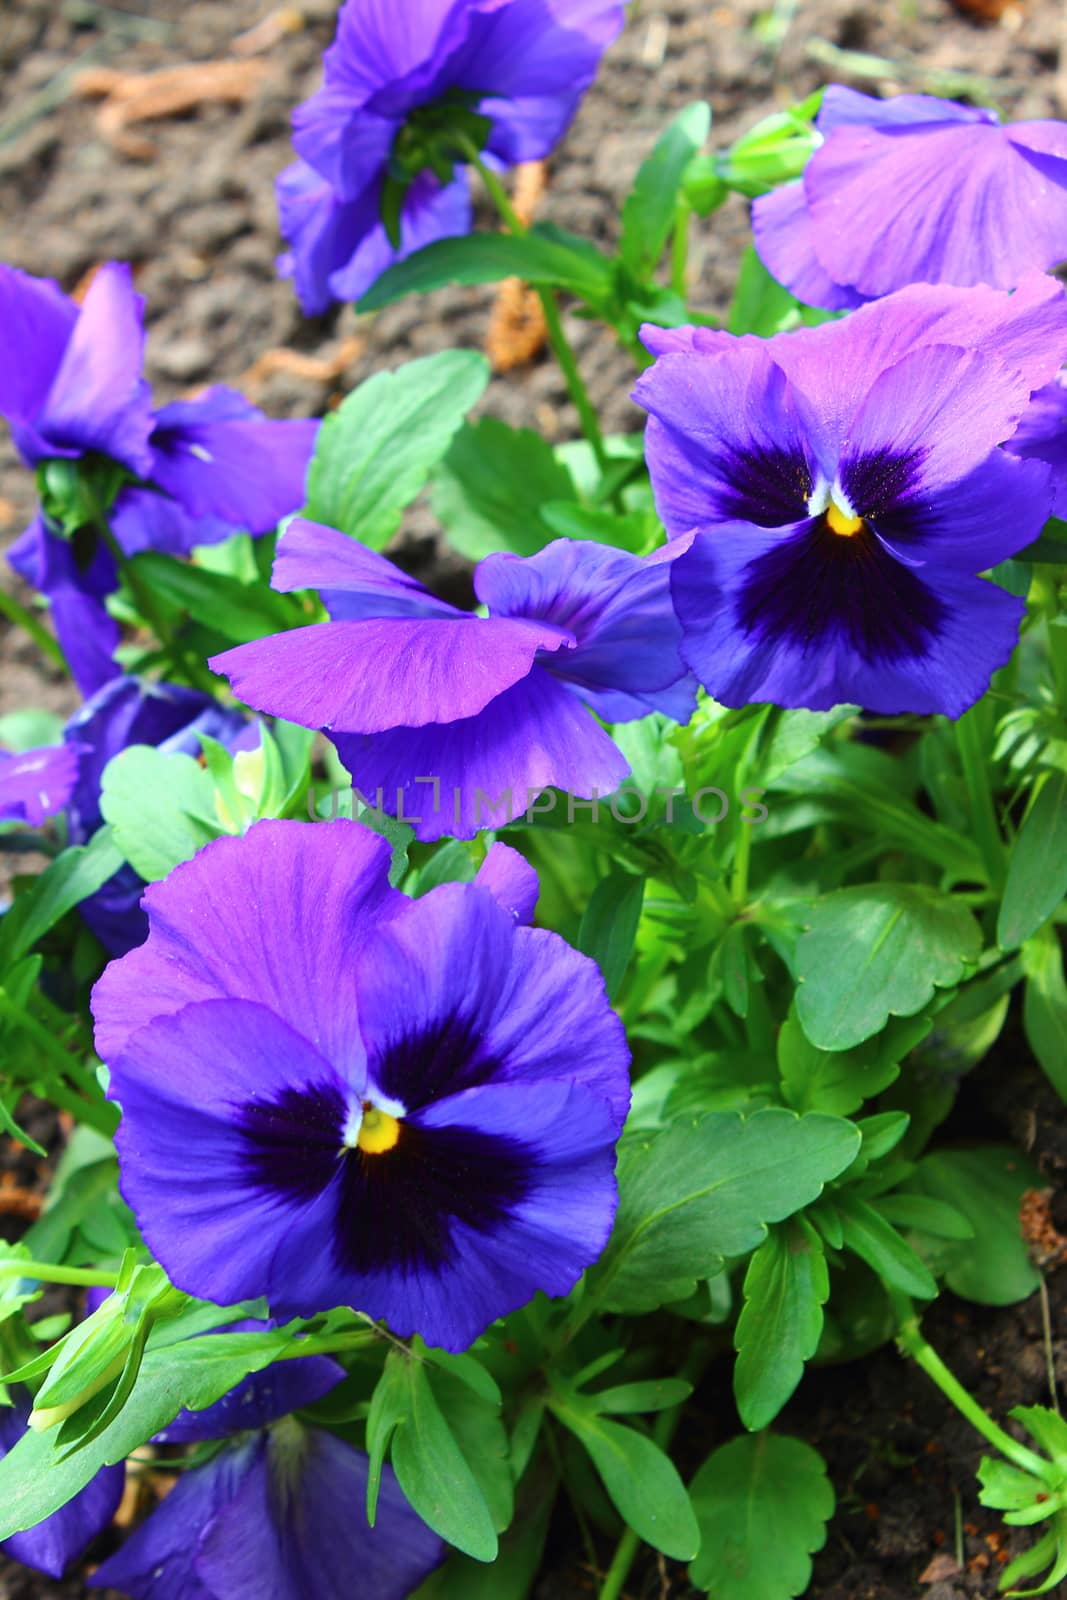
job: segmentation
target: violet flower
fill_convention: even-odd
[[[21,1563],[56,1578],[60,1577],[88,1546],[112,1521],[122,1496],[125,1473],[123,1464],[102,1468],[81,1491],[59,1509],[35,1525],[0,1542],[0,1550]],[[31,1408],[30,1401],[19,1399],[13,1405],[0,1408],[0,1456],[5,1455],[19,1443],[26,1431]]]
[[[67,743],[15,752],[0,750],[0,822],[20,822],[39,828],[45,820],[66,808],[78,780],[80,750],[76,744]]]
[[[1014,288],[1030,273],[1047,270],[1067,258],[1067,122],[1049,120],[1000,124],[994,112],[924,95],[900,95],[885,102],[834,84],[826,90],[815,126],[825,141],[809,160],[800,179],[754,201],[752,217],[756,249],[769,272],[803,302],[833,310],[847,309],[915,283]]]
[[[757,700],[817,710],[848,702],[882,713],[939,711],[956,718],[979,697],[1015,645],[1024,602],[977,575],[1021,549],[1040,533],[1053,501],[1048,466],[1017,459],[997,447],[1015,431],[1033,392],[1050,379],[1067,355],[1067,300],[1056,281],[1037,275],[1013,293],[914,286],[834,323],[758,341],[698,328],[642,330],[657,361],[638,381],[635,396],[648,411],[647,452],[658,508],[671,536],[693,539],[672,568],[672,592],[684,632],[682,655],[717,701],[733,707]]]
[[[208,845],[144,895],[151,931],[145,944],[108,968],[92,992],[97,1042],[123,1115],[116,1135],[122,1188],[150,1248],[178,1287],[225,1305],[265,1295],[274,1316],[307,1315],[345,1304],[446,1349],[463,1350],[489,1323],[542,1292],[564,1296],[605,1245],[616,1209],[615,1147],[629,1104],[628,1051],[596,965],[553,933],[519,926],[515,909],[530,900],[531,869],[503,845],[496,846],[479,882],[442,885],[414,902],[389,887],[389,843],[356,822],[267,821]]]
[[[333,300],[355,299],[391,264],[436,239],[470,231],[471,210],[462,134],[496,167],[543,159],[561,138],[598,69],[600,57],[622,26],[624,4],[617,0],[407,0],[401,9],[371,0],[347,0],[340,11],[336,40],[324,56],[325,87],[293,113],[294,145],[300,158],[276,180],[281,229],[291,248],[278,264],[283,275],[292,277],[305,312],[323,312]]]

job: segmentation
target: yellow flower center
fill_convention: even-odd
[[[390,1114],[372,1106],[368,1106],[364,1110],[356,1142],[359,1149],[366,1154],[377,1155],[387,1152],[395,1147],[399,1141],[401,1124],[399,1120]]]
[[[863,518],[844,511],[832,498],[826,510],[826,519],[829,529],[835,534],[846,537],[855,536],[863,527]]]

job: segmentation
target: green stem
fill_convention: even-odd
[[[217,687],[215,678],[208,668],[191,652],[182,647],[174,637],[168,620],[159,606],[149,586],[145,584],[131,559],[127,555],[112,530],[105,515],[98,513],[95,523],[96,528],[113,557],[132,594],[138,610],[143,618],[149,623],[159,642],[185,673],[192,685],[213,696]]]
[[[62,671],[69,673],[69,667],[64,654],[57,640],[43,625],[34,614],[6,590],[0,587],[0,611],[9,621],[25,630],[39,647]]]
[[[92,1269],[66,1267],[34,1260],[14,1258],[0,1262],[0,1278],[24,1278],[42,1282],[85,1287],[103,1287],[114,1289],[118,1282],[118,1274]]]
[[[342,1334],[309,1336],[297,1339],[277,1356],[274,1360],[297,1359],[311,1355],[328,1355],[366,1348],[378,1342],[379,1335],[368,1330],[360,1330]]]
[[[893,1294],[892,1299],[898,1315],[899,1323],[896,1339],[899,1348],[913,1359],[971,1425],[997,1450],[1025,1472],[1044,1478],[1050,1464],[1017,1441],[991,1419],[956,1378],[922,1334],[918,1319],[910,1303],[904,1297]]]
[[[975,838],[992,885],[998,889],[1002,887],[1005,879],[1005,849],[997,820],[989,778],[989,771],[978,719],[982,707],[976,705],[955,723],[957,747],[960,756]]]
[[[687,278],[689,231],[692,208],[683,200],[678,203],[675,214],[671,248],[671,287],[684,301],[687,291]]]
[[[564,330],[554,289],[535,286],[541,303],[549,339],[580,421],[601,473],[606,470],[608,462],[598,418],[580,374],[574,353]],[[497,211],[509,231],[516,236],[524,236],[530,231],[516,212],[501,180],[484,162],[472,141],[461,137],[459,143],[467,160],[478,172]]]

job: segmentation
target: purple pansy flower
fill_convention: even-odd
[[[121,1500],[125,1474],[124,1465],[103,1467],[81,1491],[59,1509],[35,1525],[0,1542],[0,1550],[20,1562],[56,1578],[60,1577],[112,1520]],[[31,1407],[28,1400],[17,1400],[13,1405],[0,1408],[0,1458],[19,1444],[26,1431]]]
[[[1061,519],[1067,518],[1067,373],[1061,373],[1056,379],[1035,393],[1017,431],[1008,442],[1006,448],[1019,457],[1043,461],[1051,467],[1054,493],[1053,511]]]
[[[697,535],[672,568],[673,597],[685,632],[682,654],[712,695],[727,706],[757,701],[819,709],[850,702],[884,713],[940,711],[957,717],[978,698],[1014,647],[1024,603],[978,575],[1036,538],[1053,502],[1048,467],[998,450],[1067,353],[1067,300],[1056,281],[1038,275],[1013,293],[914,286],[836,322],[763,341],[694,328],[642,330],[645,343],[658,359],[637,383],[636,398],[650,413],[646,450],[659,511],[672,537]]]
[[[131,745],[151,745],[169,754],[180,753],[199,758],[202,750],[199,734],[210,736],[234,751],[258,744],[258,730],[236,711],[223,709],[213,698],[192,688],[122,676],[112,679],[80,708],[68,722],[64,732],[67,750],[76,757],[76,780],[70,792],[68,815],[70,843],[85,844],[103,823],[100,807],[101,780],[109,760]],[[121,955],[144,940],[149,926],[140,902],[145,883],[128,864],[119,870],[102,888],[79,904],[80,914],[111,956]]]
[[[616,746],[583,707],[612,722],[634,720],[656,710],[686,722],[695,707],[695,686],[679,655],[681,631],[670,601],[669,569],[679,546],[642,558],[592,542],[559,540],[529,559],[496,553],[475,570],[475,591],[491,614],[484,620],[439,601],[386,560],[336,530],[297,519],[280,541],[272,584],[282,590],[319,587],[334,620],[234,648],[211,660],[245,702],[329,734],[361,793],[411,822],[420,838],[471,837],[481,828],[515,820],[547,786],[585,797],[614,793],[630,770]]]
[[[754,201],[752,216],[756,249],[769,272],[806,304],[845,310],[913,283],[1014,288],[1031,272],[1047,270],[1067,258],[1067,122],[1048,120],[1001,125],[993,112],[923,95],[901,95],[885,102],[834,84],[826,90],[815,125],[823,140],[798,180]]]
[[[0,822],[20,822],[39,828],[47,818],[61,811],[67,806],[78,780],[80,750],[76,744],[68,743],[15,752],[0,749]]]
[[[344,1369],[327,1357],[312,1357],[280,1363],[245,1380],[221,1400],[200,1413],[183,1412],[158,1438],[169,1443],[227,1439],[225,1446],[206,1463],[185,1469],[172,1491],[116,1553],[102,1564],[91,1581],[141,1600],[240,1600],[269,1591],[272,1600],[345,1600],[356,1586],[370,1600],[404,1600],[445,1556],[444,1545],[409,1507],[389,1466],[383,1470],[376,1523],[371,1530],[364,1513],[369,1462],[366,1455],[327,1430],[305,1424],[290,1414],[321,1399],[345,1377]]]
[[[310,315],[324,311],[334,299],[356,299],[388,266],[434,240],[470,230],[471,204],[462,153],[447,141],[450,117],[484,118],[488,126],[478,139],[489,162],[505,166],[544,158],[562,136],[594,76],[602,54],[622,26],[624,4],[617,0],[407,0],[402,10],[378,0],[348,0],[340,11],[336,40],[324,57],[325,87],[293,113],[294,143],[299,158],[276,181],[281,229],[291,248],[278,264],[284,276],[292,276],[303,307]],[[383,192],[389,180],[402,185],[398,241],[390,239],[383,217]],[[461,171],[449,177],[458,158]]]
[[[608,1005],[598,968],[552,933],[520,926],[516,914],[530,870],[503,871],[500,852],[482,882],[445,885],[412,902],[388,886],[389,844],[358,823],[258,822],[241,838],[218,839],[145,893],[151,933],[144,945],[107,969],[93,992],[97,1044],[123,1112],[117,1136],[123,1191],[153,1252],[179,1287],[223,1304],[265,1294],[274,1316],[306,1315],[345,1303],[444,1349],[463,1350],[489,1323],[543,1292],[562,1296],[605,1246],[615,1211],[614,1149],[629,1103],[628,1056],[622,1026]]]
[[[141,375],[144,351],[143,298],[134,291],[129,266],[109,262],[95,275],[80,308],[53,283],[0,264],[0,410],[26,463],[34,468],[51,459],[105,456],[125,470],[128,481],[106,513],[119,544],[128,556],[148,548],[181,554],[239,531],[264,533],[303,502],[305,474],[318,424],[313,421],[271,421],[235,391],[218,385],[194,399],[152,410],[150,389]],[[6,554],[16,572],[50,599],[56,631],[81,691],[89,695],[114,676],[119,629],[103,602],[119,585],[111,552],[92,533],[85,546],[59,536],[40,513]]]

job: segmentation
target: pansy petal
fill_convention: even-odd
[[[102,1467],[83,1489],[59,1509],[33,1526],[0,1542],[0,1550],[13,1559],[52,1577],[59,1578],[97,1536],[110,1524],[122,1497],[125,1474],[124,1465]],[[19,1443],[26,1430],[30,1407],[17,1401],[0,1410],[0,1458]]]
[[[1045,462],[1050,467],[1055,498],[1053,508],[1056,515],[1062,518],[1067,517],[1067,387],[1061,382],[1052,382],[1034,394],[1018,428],[1005,447],[1013,456]]]
[[[143,298],[133,290],[131,269],[125,264],[106,263],[96,274],[89,287],[38,424],[42,432],[62,444],[105,454],[129,467],[137,475],[149,477],[153,458],[148,443],[153,424],[150,389],[141,376],[144,351]]]
[[[109,520],[114,534],[125,554],[132,556],[145,549],[173,555],[187,555],[196,547],[220,542],[234,534],[233,526],[217,517],[195,517],[178,501],[155,489],[127,486],[120,491],[111,509]]]
[[[520,852],[498,840],[490,847],[474,879],[478,886],[487,889],[498,903],[510,912],[520,925],[532,923],[540,888],[538,876],[535,870]]]
[[[200,1540],[210,1530],[219,1511],[233,1501],[242,1482],[266,1449],[263,1439],[256,1437],[228,1447],[204,1463],[180,1473],[170,1491],[116,1553],[98,1568],[90,1581],[93,1588],[115,1589],[134,1600],[218,1600],[196,1574],[195,1559]]]
[[[363,1066],[358,1038],[349,1042],[344,1076],[305,1039],[266,1006],[241,1000],[206,1000],[154,1020],[129,1037],[121,1051],[110,1058],[110,1094],[123,1108],[115,1141],[120,1163],[120,1187],[149,1247],[178,1287],[223,1305],[266,1295],[270,1303],[310,1314],[342,1301],[321,1239],[332,1212],[347,1118],[362,1089]],[[284,1235],[302,1253],[303,1267],[287,1286],[278,1281],[274,1260]]]
[[[365,955],[359,982],[361,1016],[368,1045],[368,1076],[377,1090],[411,1110],[486,1083],[534,1082],[549,1079],[578,1082],[612,1105],[620,1128],[629,1103],[628,1053],[621,1023],[608,1006],[602,977],[596,964],[547,930],[516,929],[513,918],[492,896],[463,884],[441,886],[415,902],[386,928]],[[574,1053],[578,1032],[583,1042],[579,1058]],[[405,974],[403,985],[396,984],[397,971]]]
[[[983,107],[972,107],[936,96],[913,94],[895,95],[887,99],[880,99],[841,85],[831,84],[824,90],[815,125],[825,139],[839,126],[886,127],[943,123],[954,124],[997,123],[996,114]]]
[[[675,599],[687,635],[682,649],[711,695],[732,707],[766,700],[782,706],[824,710],[846,702],[887,714],[917,712],[959,716],[987,689],[992,672],[1007,662],[1016,641],[1024,604],[991,583],[951,571],[907,567],[893,558],[873,537],[841,539],[812,520],[772,534],[736,524],[699,538],[674,569]]]
[[[385,557],[335,528],[297,517],[291,521],[278,542],[271,582],[274,589],[283,592],[306,589],[320,590],[334,620],[356,620],[394,616],[419,617],[460,615],[455,608],[437,599]]]
[[[277,260],[279,275],[292,278],[303,312],[310,317],[324,313],[336,298],[330,286],[333,272],[351,261],[366,233],[379,222],[376,198],[371,194],[354,203],[339,202],[327,181],[305,162],[298,161],[285,168],[274,181],[280,231],[291,248]]]
[[[614,793],[631,769],[617,747],[566,686],[535,665],[528,677],[498,696],[478,715],[442,726],[405,727],[374,735],[334,735],[334,743],[359,792],[370,802],[411,823],[420,839],[434,840],[446,835],[470,839],[481,829],[504,826],[522,816],[545,788],[556,788],[581,799]]]
[[[752,208],[752,224],[755,247],[767,271],[799,300],[808,305],[833,310],[851,309],[863,303],[866,298],[847,286],[835,283],[820,261],[802,180],[798,179],[754,200]]]
[[[452,617],[370,619],[316,624],[236,647],[210,659],[209,666],[228,677],[235,694],[245,703],[304,726],[347,733],[375,734],[402,725],[416,727],[472,717],[529,673],[539,650],[553,651],[572,644],[571,636],[556,626],[520,620],[489,621],[459,614]]]
[[[335,299],[356,301],[388,267],[439,239],[464,235],[470,231],[472,216],[469,182],[465,171],[459,168],[453,181],[443,187],[428,171],[420,174],[407,191],[401,211],[399,248],[393,246],[380,219],[376,200],[374,220],[361,235],[358,245],[346,256],[340,256],[329,278],[330,291]]]
[[[54,629],[76,684],[83,695],[90,695],[119,672],[113,655],[120,642],[120,629],[103,604],[103,597],[119,587],[117,572],[112,555],[101,545],[86,568],[79,567],[69,542],[49,532],[40,512],[6,553],[9,563],[20,576],[48,597]]]
[[[226,997],[263,1002],[334,1060],[345,1060],[358,1036],[352,973],[354,955],[374,920],[385,920],[408,902],[387,884],[391,850],[386,840],[353,821],[306,823],[284,820],[258,821],[242,838],[224,837],[210,843],[161,882],[150,885],[143,896],[153,930],[147,944],[107,968],[92,992],[97,1047],[104,1060],[114,1059],[134,1030],[191,1002]]]
[[[907,562],[927,562],[938,568],[973,574],[990,568],[1015,554],[1038,537],[1053,505],[1053,489],[1048,468],[1041,460],[1025,461],[995,450],[977,470],[945,489],[917,497],[883,517],[872,518],[872,525],[885,544]]]
[[[621,721],[665,709],[664,694],[687,676],[679,654],[680,629],[670,596],[669,562],[678,552],[670,547],[647,559],[591,541],[556,540],[529,559],[500,553],[484,559],[475,573],[475,591],[494,616],[538,618],[570,631],[577,646],[544,665],[577,688],[598,713],[609,714],[597,701],[602,690],[607,693],[612,719]],[[691,686],[680,691],[689,715],[696,706]]]
[[[0,413],[10,422],[20,449],[32,465],[49,453],[47,442],[41,439],[32,425],[41,412],[77,318],[77,308],[52,280],[34,277],[6,264],[0,264]]]
[[[293,146],[298,156],[326,180],[339,200],[348,202],[359,201],[370,188],[377,186],[402,123],[397,117],[378,115],[364,107],[357,106],[348,90],[327,86],[298,106],[292,112]]]
[[[327,1431],[292,1425],[272,1433],[232,1501],[224,1507],[198,1544],[195,1568],[213,1596],[251,1596],[261,1594],[264,1575],[269,1574],[271,1600],[352,1600],[354,1575],[358,1575],[358,1591],[377,1600],[405,1600],[444,1557],[445,1546],[408,1505],[389,1466],[383,1469],[375,1527],[369,1527],[365,1515],[368,1457],[361,1451]]]
[[[81,749],[68,743],[62,745],[32,749],[18,753],[0,752],[0,821],[17,821],[39,828],[48,817],[66,808],[77,784]]]
[[[184,1410],[156,1436],[156,1442],[171,1444],[217,1439],[248,1430],[262,1428],[295,1411],[312,1405],[331,1391],[347,1375],[339,1363],[326,1355],[284,1360],[249,1375],[219,1400],[199,1411]],[[239,1325],[230,1331],[257,1330],[268,1326],[260,1322]]]
[[[781,525],[803,515],[814,486],[810,448],[785,377],[762,341],[747,340],[731,345],[722,357],[682,353],[664,355],[638,379],[632,397],[652,415],[646,434],[646,449],[658,510],[671,538],[725,519],[742,518],[767,526]]]

